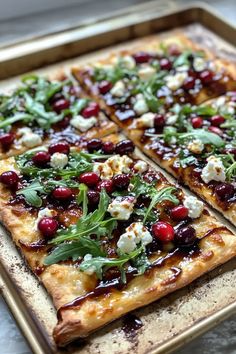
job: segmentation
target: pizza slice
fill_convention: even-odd
[[[87,92],[94,97],[120,127],[127,129],[136,119],[139,126],[145,125],[151,127],[163,128],[164,122],[163,116],[175,103],[184,104],[199,104],[214,97],[221,95],[230,90],[236,89],[235,72],[235,65],[224,60],[217,58],[211,53],[199,47],[182,34],[161,41],[156,39],[148,43],[148,39],[134,49],[112,54],[109,58],[96,62],[84,67],[72,69],[73,74]]]
[[[50,80],[40,76],[32,75],[27,75],[22,80],[22,84],[15,88],[13,92],[0,95],[0,159],[5,157],[19,154],[29,149],[40,145],[44,142],[61,140],[76,144],[83,137],[89,138],[106,135],[117,131],[116,125],[108,120],[106,116],[97,103],[83,95],[80,87],[73,80],[66,78],[61,78],[61,80]]]
[[[0,161],[0,218],[24,256],[33,272],[37,275],[51,295],[58,314],[58,322],[54,330],[54,337],[57,344],[62,347],[76,338],[88,336],[90,333],[130,311],[150,303],[171,292],[188,284],[196,278],[220,264],[225,262],[236,254],[236,236],[210,214],[202,202],[195,197],[185,195],[181,189],[169,183],[161,173],[154,169],[135,152],[133,143],[129,140],[121,140],[116,134],[97,141],[96,147],[93,140],[83,141],[80,146],[72,147],[65,153],[57,152],[43,147]]]
[[[230,92],[226,95],[205,103],[204,105],[196,106],[187,105],[183,106],[176,105],[165,115],[165,124],[161,131],[154,128],[139,129],[133,124],[129,130],[129,135],[136,144],[141,148],[160,165],[186,185],[215,208],[223,213],[223,215],[236,225],[236,191],[235,187],[236,177],[236,137],[235,133],[236,123],[236,92]]]

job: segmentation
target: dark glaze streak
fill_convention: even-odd
[[[143,328],[143,322],[135,315],[130,313],[123,317],[123,323],[122,328],[121,328],[128,340],[133,341],[135,338],[137,334],[137,332],[142,326]]]
[[[44,249],[47,245],[46,240],[40,239],[42,240],[39,240],[29,244],[27,244],[20,240],[19,243],[22,247],[23,248],[29,251],[36,251]]]
[[[205,233],[204,235],[201,239],[205,238],[213,234],[218,232],[219,233],[221,231],[225,231],[229,232],[229,228],[228,230],[227,227],[223,226],[219,227],[217,227],[210,230]]]
[[[120,277],[114,279],[110,281],[105,282],[101,281],[95,288],[94,290],[88,293],[83,296],[78,297],[72,301],[60,307],[57,313],[58,319],[59,321],[62,320],[62,313],[64,310],[71,309],[81,306],[86,300],[95,298],[101,295],[106,295],[112,293],[115,289],[122,290],[126,287],[129,282],[133,279],[136,273],[131,270],[131,272],[126,274],[127,278],[127,284],[122,284]],[[187,249],[181,249],[177,248],[172,252],[163,257],[161,257],[152,263],[147,271],[148,274],[156,267],[161,267],[170,262],[171,258],[175,264],[176,258],[180,259],[184,257],[193,257],[199,253],[199,249],[198,246],[192,246],[191,250]],[[180,275],[181,271],[179,268],[178,272],[176,267],[170,267],[173,272],[173,281]]]

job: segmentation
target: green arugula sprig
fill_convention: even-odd
[[[54,124],[62,120],[65,116],[69,114],[73,117],[79,114],[82,109],[88,105],[89,99],[78,99],[71,103],[70,107],[59,114],[53,111],[51,107],[50,100],[56,93],[61,91],[63,87],[72,84],[71,80],[55,81],[50,81],[40,76],[34,75],[29,75],[22,78],[22,85],[9,96],[5,95],[0,96],[0,128],[5,129],[9,128],[13,124],[20,121],[26,124],[35,123],[43,129],[49,129]],[[64,96],[66,97],[68,93],[64,92]]]
[[[99,242],[86,237],[80,237],[77,241],[73,241],[68,243],[63,243],[57,246],[51,252],[44,260],[44,265],[51,265],[63,261],[70,259],[74,261],[78,260],[79,258],[83,257],[87,254],[91,254],[94,257],[105,257],[105,252],[101,248],[101,246]]]
[[[222,154],[216,155],[214,156],[220,157],[222,161],[225,168],[226,177],[228,181],[235,181],[236,177],[236,161],[234,155],[233,155],[229,153],[227,154]]]
[[[57,244],[66,241],[79,239],[81,237],[89,236],[93,234],[97,234],[97,237],[108,235],[111,235],[111,232],[115,229],[117,225],[117,221],[113,218],[105,219],[106,214],[110,199],[103,188],[100,194],[100,199],[98,207],[95,211],[83,216],[79,219],[75,225],[72,225],[65,230],[59,230],[57,234],[59,235],[53,239],[50,243],[54,243]]]
[[[124,267],[126,263],[136,258],[139,254],[143,252],[144,250],[143,246],[142,246],[131,252],[132,253],[122,255],[118,258],[112,258],[98,257],[92,258],[88,260],[84,260],[80,265],[80,269],[81,271],[85,271],[90,268],[94,268],[96,274],[99,279],[102,279],[104,272],[108,270],[109,268],[114,267],[118,267],[121,273],[121,278],[124,284],[126,281],[125,271]]]
[[[181,132],[179,133],[175,127],[165,127],[163,131],[163,134],[145,134],[154,138],[163,138],[165,142],[169,144],[171,143],[173,138],[175,138],[177,144],[180,144],[184,142],[188,141],[192,139],[196,139],[200,140],[203,144],[209,144],[218,147],[223,147],[225,143],[223,139],[218,135],[206,130],[202,129],[192,129],[191,127],[187,127],[190,129],[186,132]]]
[[[142,177],[136,175],[131,178],[130,184],[132,187],[129,193],[137,198],[141,195],[149,196],[150,202],[149,206],[141,211],[139,209],[135,209],[135,213],[140,216],[143,216],[143,224],[148,220],[150,221],[154,219],[154,214],[157,220],[158,215],[153,213],[153,209],[156,205],[161,203],[164,201],[169,201],[176,205],[179,203],[178,198],[172,193],[177,191],[177,189],[171,186],[162,188],[160,191],[155,188],[155,183],[148,183],[144,181]],[[112,194],[118,196],[120,192],[116,192]],[[119,195],[124,195],[121,191]],[[127,195],[127,191],[125,194]]]

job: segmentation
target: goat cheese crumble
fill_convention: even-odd
[[[108,211],[111,215],[113,217],[117,219],[118,220],[128,220],[130,217],[133,211],[134,205],[136,201],[137,200],[133,197],[128,197],[120,198],[122,197],[117,197],[110,203],[108,207]]]
[[[201,175],[202,180],[206,183],[208,183],[212,180],[217,181],[224,182],[226,179],[225,169],[223,164],[220,158],[218,158],[215,156],[211,156],[207,158],[207,163],[205,167],[203,169]]]
[[[188,216],[191,218],[196,218],[200,217],[201,214],[204,208],[204,203],[196,198],[197,197],[191,196],[186,196],[183,202],[183,204],[188,210]]]

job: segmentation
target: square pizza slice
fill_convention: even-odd
[[[200,106],[193,106],[189,105],[181,106],[177,105],[165,115],[165,123],[161,131],[154,128],[138,129],[133,125],[129,130],[129,135],[133,141],[160,165],[186,185],[219,211],[236,226],[236,188],[235,188],[236,176],[236,92],[228,92],[228,94],[209,101]]]
[[[51,296],[58,314],[58,322],[54,330],[54,337],[57,344],[62,347],[76,338],[88,336],[92,332],[130,311],[150,303],[171,292],[188,284],[204,273],[225,262],[236,254],[236,236],[205,209],[204,203],[193,196],[185,195],[181,189],[169,183],[163,175],[141,158],[130,140],[123,140],[116,135],[111,135],[102,140],[94,147],[94,141],[83,141],[80,146],[72,147],[67,153],[53,152],[43,146],[0,162],[0,218],[24,256],[29,266],[44,285]],[[42,153],[47,156],[42,160]]]
[[[123,128],[127,128],[136,120],[139,127],[162,127],[164,123],[163,116],[170,107],[177,103],[183,105],[187,103],[200,104],[205,101],[223,94],[230,90],[236,90],[236,81],[235,64],[219,58],[208,51],[199,47],[182,34],[161,40],[156,39],[149,42],[148,39],[134,49],[111,54],[109,58],[92,63],[87,66],[73,69],[73,74],[87,92],[99,101],[102,107],[106,109],[113,120]]]
[[[75,81],[70,78],[66,78],[61,75],[59,79],[52,80],[32,74],[24,77],[21,84],[16,87],[13,91],[0,96],[0,159],[9,156],[17,155],[29,149],[40,145],[48,141],[56,141],[60,140],[75,144],[83,137],[94,138],[98,136],[103,136],[117,131],[116,125],[108,119],[97,103],[85,96],[80,87]]]

